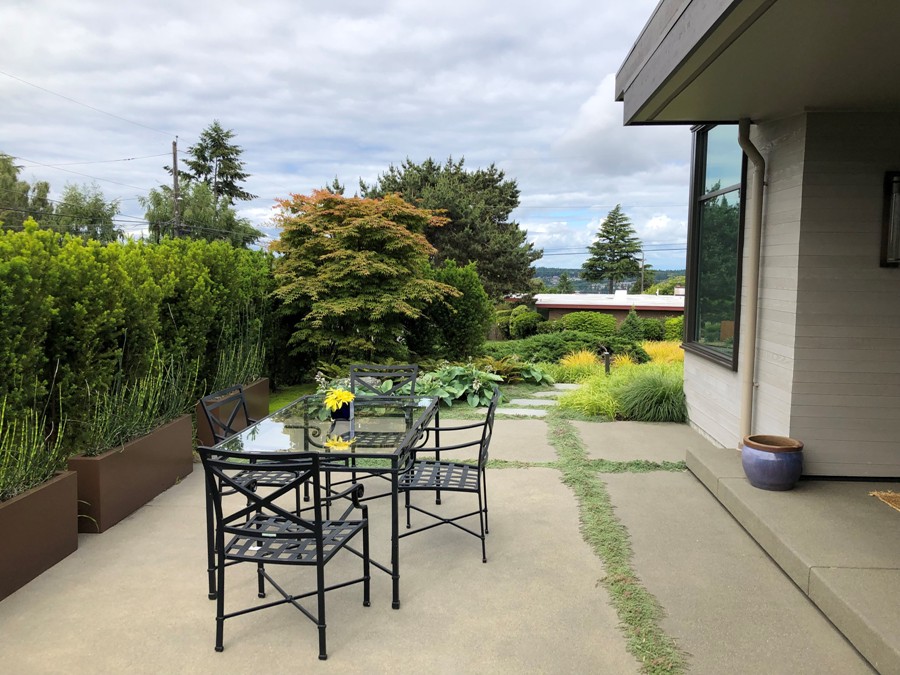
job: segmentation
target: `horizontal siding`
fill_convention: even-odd
[[[884,171],[897,168],[900,151],[900,115],[882,115],[815,113],[808,115],[802,203],[802,234],[799,247],[798,295],[794,379],[791,406],[791,433],[805,442],[806,473],[823,475],[900,476],[900,275],[878,267],[882,211],[882,187]]]
[[[694,354],[686,351],[684,364],[685,382],[685,392],[688,408],[688,414],[691,424],[700,430],[712,441],[724,447],[737,447],[740,409],[738,378],[734,372]]]

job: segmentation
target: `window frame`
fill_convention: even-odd
[[[747,157],[742,151],[740,182],[738,186],[740,197],[735,294],[734,339],[730,356],[697,340],[698,329],[697,294],[699,283],[700,241],[700,222],[701,206],[704,202],[735,190],[735,185],[727,186],[713,192],[704,193],[707,166],[708,132],[721,124],[705,124],[692,127],[693,138],[691,162],[690,197],[688,215],[687,282],[685,309],[685,334],[682,346],[684,350],[720,365],[730,368],[735,373],[738,369],[738,362],[740,335],[741,299],[743,268],[743,256],[747,167]]]

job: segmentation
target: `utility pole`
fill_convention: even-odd
[[[173,163],[173,218],[172,228],[174,237],[178,237],[181,233],[180,218],[180,202],[181,200],[179,190],[178,168],[177,147],[177,135],[175,139],[172,143]]]

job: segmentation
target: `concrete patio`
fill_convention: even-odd
[[[206,598],[203,492],[201,469],[104,534],[80,536],[78,551],[0,604],[0,662],[9,673],[131,673],[294,672],[306,668],[345,673],[635,673],[641,666],[629,652],[604,585],[604,566],[580,536],[578,503],[556,469],[544,464],[556,460],[543,419],[496,420],[491,459],[519,460],[532,466],[489,470],[491,528],[487,565],[481,562],[478,541],[451,528],[439,528],[401,541],[401,610],[391,610],[389,577],[374,571],[372,607],[362,608],[359,586],[335,591],[328,598],[329,661],[318,662],[315,627],[293,608],[281,607],[225,622],[225,652],[214,653],[214,604]],[[691,472],[601,474],[619,518],[629,531],[637,574],[668,612],[662,627],[687,653],[691,673],[868,673],[870,666],[809,598],[830,612],[843,597],[858,617],[883,615],[897,594],[898,538],[888,536],[900,515],[873,498],[849,495],[833,508],[818,500],[844,491],[835,483],[779,495],[740,487],[727,451],[716,449],[683,425],[577,423],[589,456],[611,459],[689,460],[699,475],[723,496],[726,486],[748,522],[770,518],[796,522],[784,547],[806,565],[805,544],[826,532],[817,545],[837,565],[865,561],[873,570],[863,584],[844,568],[815,569],[804,584],[798,567],[788,563],[786,575]],[[371,506],[373,557],[386,561],[389,528],[387,504],[380,499]],[[255,575],[232,568],[227,597],[238,604],[255,602]],[[330,579],[357,572],[358,560],[348,555],[329,564]],[[896,645],[883,657],[878,649],[866,652],[883,672],[895,672]],[[850,635],[855,628],[838,613],[832,619]],[[878,630],[893,629],[886,642],[900,634],[895,619]],[[726,477],[712,481],[713,469],[720,460]],[[286,575],[303,580],[306,570]],[[853,634],[861,650],[869,643]]]

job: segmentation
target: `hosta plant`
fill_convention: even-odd
[[[500,375],[477,369],[472,363],[464,366],[458,365],[448,366],[431,373],[427,373],[419,377],[416,388],[417,394],[439,398],[441,402],[449,406],[458,401],[464,401],[472,407],[489,405],[493,392],[493,384],[503,382]]]

